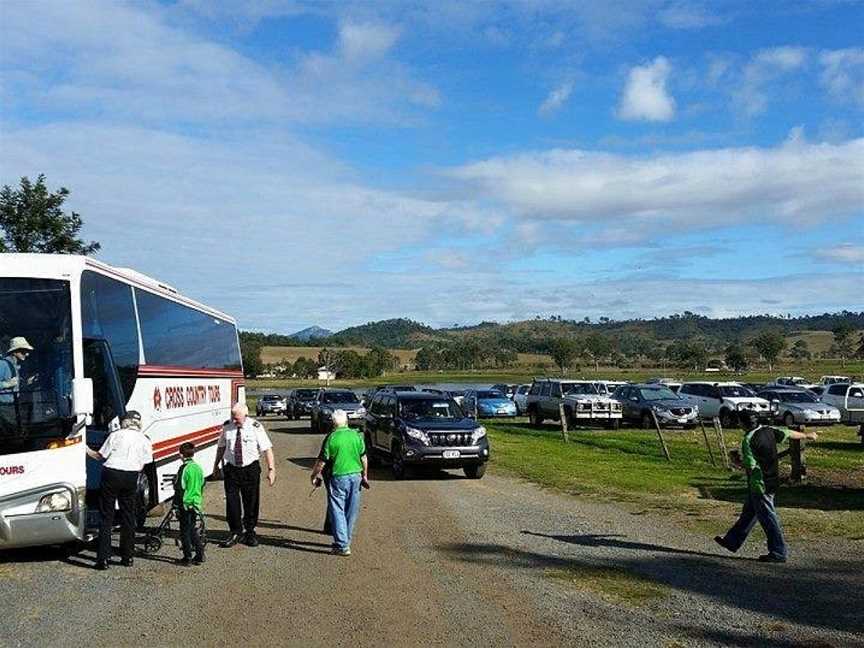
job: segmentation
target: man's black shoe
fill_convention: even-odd
[[[185,567],[191,566],[193,563],[192,564],[192,559],[189,557],[183,557],[178,561],[178,565]]]
[[[95,565],[95,569],[98,570],[103,571],[108,569],[110,564],[106,561],[98,561]]]
[[[774,563],[784,563],[788,560],[784,557],[777,556],[773,554],[765,554],[758,557],[759,562]]]
[[[244,544],[250,547],[255,547],[259,545],[259,542],[255,533],[256,532],[247,532],[244,538]]]
[[[192,564],[195,565],[200,565],[204,563],[206,558],[202,555],[198,556],[196,555],[192,560]]]
[[[234,532],[229,538],[222,542],[221,547],[225,548],[229,548],[235,545],[240,542],[241,538],[240,534]]]
[[[131,557],[127,557],[129,558],[122,558],[120,562],[120,565],[126,567],[132,567],[134,563],[134,559]]]
[[[719,545],[728,551],[734,553],[737,551],[729,545],[723,537],[718,535],[714,537],[714,541]]]

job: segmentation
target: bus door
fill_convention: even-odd
[[[126,413],[119,375],[114,362],[108,342],[103,339],[84,338],[83,343],[84,376],[93,380],[93,389],[94,407],[91,425],[87,427],[86,441],[89,447],[98,451],[110,433],[119,428],[119,420]],[[87,487],[88,497],[92,497],[91,493],[98,491],[101,480],[101,463],[87,459]]]

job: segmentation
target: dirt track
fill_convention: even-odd
[[[275,488],[262,487],[261,547],[223,549],[210,545],[206,566],[183,569],[172,564],[179,552],[169,542],[156,557],[139,557],[133,570],[115,567],[104,573],[92,571],[90,551],[65,560],[57,550],[34,550],[10,554],[0,565],[0,645],[255,645],[341,646],[346,645],[751,645],[853,645],[864,627],[859,611],[862,586],[861,541],[842,547],[799,548],[795,561],[782,568],[720,555],[706,538],[694,538],[659,519],[636,517],[613,506],[551,495],[524,483],[489,475],[480,482],[463,479],[460,473],[434,473],[403,482],[389,481],[385,470],[373,474],[372,490],[366,493],[351,558],[331,556],[328,538],[318,533],[324,510],[323,491],[309,497],[308,471],[321,439],[302,424],[278,420],[266,421],[275,445],[279,474]],[[208,526],[216,540],[224,534],[222,484],[212,483],[207,487]],[[641,602],[614,595],[622,574],[626,594],[632,573],[651,584],[654,595]],[[759,553],[756,537],[747,555]],[[613,575],[612,585],[603,585],[602,576]]]

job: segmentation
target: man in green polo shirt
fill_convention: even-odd
[[[325,441],[322,452],[314,466],[311,479],[314,486],[320,485],[325,464],[328,465],[330,474],[328,499],[334,543],[334,552],[345,557],[351,554],[350,545],[360,505],[360,487],[369,489],[368,474],[368,465],[364,440],[360,434],[347,426],[347,414],[342,410],[336,410],[332,416],[334,429]]]
[[[762,562],[784,563],[787,559],[787,550],[779,518],[774,503],[774,496],[779,485],[778,445],[790,439],[817,439],[816,433],[795,431],[786,428],[760,425],[752,413],[746,411],[739,413],[739,419],[745,433],[741,446],[740,456],[732,456],[747,473],[748,493],[738,520],[725,535],[714,537],[717,544],[732,552],[737,552],[746,539],[758,519],[767,537],[768,553],[759,557]]]

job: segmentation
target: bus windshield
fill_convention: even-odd
[[[68,281],[28,278],[0,278],[0,386],[0,455],[44,449],[50,440],[66,436],[71,432],[70,406],[73,365],[70,289]]]

